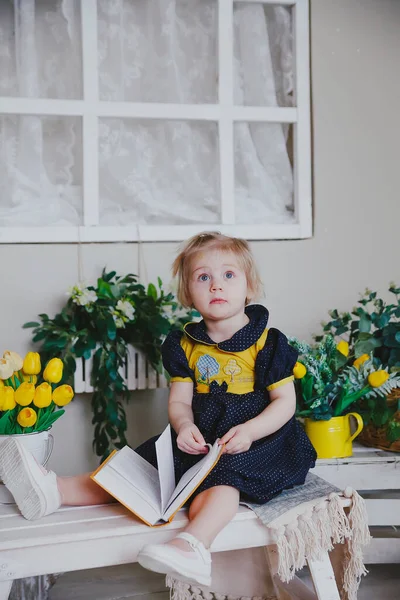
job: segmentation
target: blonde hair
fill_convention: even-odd
[[[178,255],[174,261],[172,268],[173,277],[178,277],[177,298],[182,305],[187,307],[192,306],[192,300],[189,293],[189,274],[193,257],[198,253],[206,249],[215,249],[225,252],[231,252],[237,257],[240,267],[246,275],[248,288],[251,295],[245,300],[246,305],[251,301],[262,295],[262,284],[254,258],[252,254],[248,243],[244,239],[226,236],[218,232],[203,232],[192,237],[184,243]]]

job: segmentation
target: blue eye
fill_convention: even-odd
[[[234,273],[231,271],[229,271],[225,273],[225,277],[226,279],[230,279],[234,277]]]
[[[209,280],[209,275],[205,274],[203,274],[199,276],[199,280],[204,282]]]

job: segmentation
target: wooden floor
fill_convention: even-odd
[[[56,584],[50,593],[49,600],[165,600],[169,600],[169,595],[164,586],[165,577],[145,570],[137,564],[74,572],[60,576]],[[398,565],[392,564],[390,565],[368,565],[369,574],[362,581],[357,600],[400,600],[400,570]],[[305,569],[300,574],[309,585],[309,576]]]

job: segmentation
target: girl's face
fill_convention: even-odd
[[[198,310],[205,320],[220,320],[229,318],[244,312],[246,297],[250,297],[246,275],[240,266],[236,255],[231,252],[223,252],[217,249],[203,250],[195,255],[191,262],[189,286],[189,293],[194,307]]]

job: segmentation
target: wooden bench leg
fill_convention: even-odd
[[[8,600],[10,591],[11,591],[12,581],[0,581],[0,600]]]
[[[304,583],[296,575],[290,582],[286,583],[281,581],[278,575],[278,557],[276,544],[265,548],[267,562],[269,566],[276,594],[278,600],[317,600],[316,594]]]
[[[326,552],[321,555],[321,559],[317,561],[313,560],[309,560],[308,563],[313,583],[317,596],[318,600],[340,600],[340,597],[332,565],[327,552]]]

